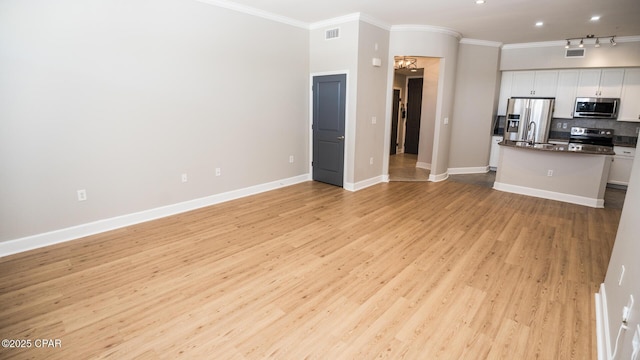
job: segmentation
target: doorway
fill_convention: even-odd
[[[312,180],[323,182],[342,187],[344,175],[345,110],[346,100],[346,73],[337,75],[313,76],[312,131]]]

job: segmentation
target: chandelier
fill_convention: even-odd
[[[418,71],[417,60],[416,58],[402,56],[404,57],[395,57],[394,60],[394,69],[398,70],[403,69],[407,69],[411,71],[412,72],[416,72]]]

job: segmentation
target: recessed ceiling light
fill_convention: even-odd
[[[592,16],[590,20],[591,21],[598,21],[600,18],[600,16],[599,16],[595,15],[597,16]]]
[[[541,21],[539,21],[535,23],[535,26],[540,27],[544,25],[545,24]]]
[[[485,4],[485,0],[475,0],[475,3],[478,4]]]

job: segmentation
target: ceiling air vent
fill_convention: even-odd
[[[325,40],[336,39],[334,38],[339,38],[340,34],[340,29],[338,28],[333,28],[335,29],[330,29],[325,31]]]
[[[585,55],[585,49],[583,48],[580,48],[576,49],[566,49],[565,56],[565,58],[583,58]]]

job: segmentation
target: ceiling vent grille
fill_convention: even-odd
[[[329,29],[325,31],[325,40],[335,39],[340,37],[340,28],[335,28],[333,29]]]
[[[584,48],[581,48],[577,49],[566,49],[565,56],[565,58],[583,58],[585,55],[585,50]]]

